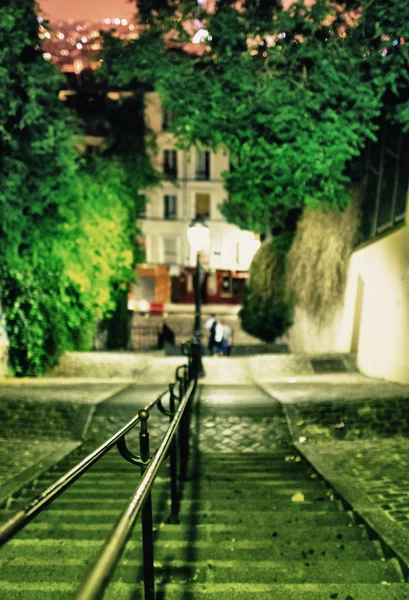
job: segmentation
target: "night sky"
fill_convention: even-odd
[[[40,6],[45,16],[64,20],[69,18],[90,19],[97,18],[99,19],[107,17],[124,17],[129,18],[136,12],[135,7],[135,2],[130,2],[127,0],[39,0]]]

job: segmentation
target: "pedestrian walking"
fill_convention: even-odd
[[[208,335],[208,350],[210,355],[213,356],[214,349],[215,345],[215,335],[216,325],[217,321],[216,314],[212,314],[210,318],[205,322],[204,328],[206,331]]]
[[[223,348],[224,330],[223,326],[220,322],[216,320],[212,327],[214,327],[214,351],[217,356],[223,356]]]

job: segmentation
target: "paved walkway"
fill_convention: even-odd
[[[409,387],[367,378],[356,372],[315,374],[310,357],[302,355],[264,355],[238,358],[205,357],[203,361],[207,376],[201,380],[202,390],[200,446],[203,451],[226,452],[230,451],[261,452],[269,449],[290,447],[289,426],[293,439],[307,447],[313,448],[332,472],[354,478],[365,498],[386,514],[389,520],[409,530]],[[0,411],[5,410],[2,421],[5,426],[0,432],[0,462],[6,466],[0,474],[0,483],[4,486],[10,477],[26,474],[53,451],[66,452],[69,444],[75,444],[74,425],[85,426],[89,418],[93,418],[95,440],[121,425],[120,420],[132,415],[156,396],[174,378],[175,368],[184,361],[182,357],[164,357],[157,352],[142,354],[70,353],[48,379],[0,380]],[[33,435],[25,438],[25,448],[17,455],[9,441],[10,435],[17,437],[12,426],[17,407],[27,409],[27,420],[34,406],[36,415],[43,410],[49,420],[46,430],[32,426]],[[68,429],[63,427],[66,406],[77,407],[69,412],[72,423]],[[110,412],[112,404],[123,412],[115,418]]]

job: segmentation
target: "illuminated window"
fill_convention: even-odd
[[[174,150],[164,150],[163,155],[163,170],[166,175],[171,178],[177,178],[177,152]]]
[[[404,134],[400,126],[383,121],[378,136],[378,141],[370,144],[367,153],[367,168],[365,192],[362,208],[361,242],[372,239],[405,220],[409,177],[409,134]]]
[[[178,264],[178,242],[177,238],[173,237],[163,238],[163,264]]]
[[[203,152],[198,151],[196,157],[196,180],[210,180],[210,152],[207,151]]]
[[[168,220],[176,219],[177,217],[177,196],[175,195],[165,195],[164,198],[164,218]]]
[[[201,218],[205,219],[210,217],[210,194],[200,193],[196,193],[195,198],[195,218]]]

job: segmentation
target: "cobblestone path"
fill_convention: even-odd
[[[409,528],[409,440],[404,438],[395,438],[372,441],[334,442],[319,445],[315,448],[331,465],[333,470],[354,477],[357,483],[361,486],[363,494],[374,504],[388,514],[389,518],[404,525]]]

